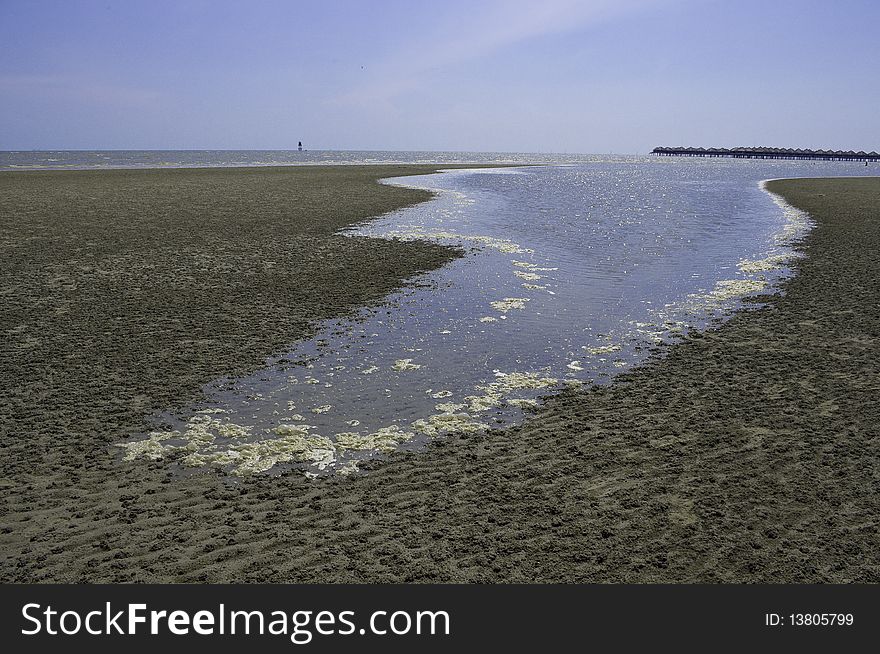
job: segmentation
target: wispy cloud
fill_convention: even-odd
[[[418,86],[423,75],[427,72],[467,62],[499,51],[525,41],[585,28],[592,24],[621,17],[660,5],[667,5],[677,0],[545,0],[538,2],[531,0],[510,0],[475,4],[463,13],[459,7],[452,15],[440,15],[436,24],[416,34],[385,59],[372,62],[365,81],[335,98],[335,103],[389,110],[395,97]]]

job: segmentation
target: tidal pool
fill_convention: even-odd
[[[423,239],[460,246],[467,254],[439,270],[419,276],[412,285],[351,319],[326,321],[313,339],[296,343],[262,369],[244,378],[215,380],[204,388],[205,401],[187,411],[155,415],[156,431],[135,435],[120,444],[124,459],[161,459],[176,451],[183,468],[217,467],[233,475],[274,473],[294,466],[309,475],[354,473],[361,461],[402,449],[417,449],[453,430],[477,437],[486,430],[515,424],[545,396],[569,385],[602,384],[690,330],[703,328],[745,306],[744,297],[770,292],[788,272],[793,242],[808,229],[808,218],[764,190],[761,179],[795,175],[809,165],[801,163],[710,160],[691,162],[666,159],[525,168],[459,170],[386,182],[436,190],[436,199],[359,225],[349,233],[380,238]]]

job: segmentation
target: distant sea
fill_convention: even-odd
[[[208,150],[117,150],[96,151],[64,150],[60,151],[0,151],[0,169],[74,169],[255,166],[296,165],[400,164],[471,163],[477,164],[574,163],[628,160],[634,157],[608,155],[450,152],[410,151],[384,151]]]

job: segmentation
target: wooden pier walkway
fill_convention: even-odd
[[[651,154],[659,156],[719,157],[759,159],[790,159],[811,160],[880,162],[880,154],[874,151],[867,153],[863,151],[839,151],[761,147],[721,148],[657,147],[652,150]]]

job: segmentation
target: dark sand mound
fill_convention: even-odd
[[[0,176],[4,307],[2,428],[3,540],[2,578],[6,581],[879,581],[878,476],[880,278],[880,179],[802,180],[771,183],[771,188],[813,215],[818,224],[803,243],[809,256],[798,263],[799,273],[764,309],[737,316],[720,328],[670,348],[669,357],[623,376],[612,386],[556,397],[523,427],[503,433],[440,440],[424,454],[397,454],[364,475],[310,482],[301,476],[258,477],[233,487],[215,473],[171,480],[165,464],[119,463],[107,445],[154,407],[184,401],[217,372],[251,367],[274,348],[307,332],[307,317],[323,317],[375,299],[416,270],[443,262],[447,252],[420,244],[338,243],[332,228],[422,196],[376,186],[368,178],[399,173],[386,171],[336,185],[326,196],[352,206],[317,230],[308,215],[277,228],[289,179],[278,183],[261,211],[248,211],[247,193],[214,170],[190,174],[217,177],[209,194],[182,172],[153,172],[164,191],[137,188],[136,174],[54,181],[39,199],[35,194],[47,184],[23,175]],[[190,197],[188,236],[169,233],[179,219],[175,191]],[[168,198],[164,210],[138,215],[138,208],[153,197]],[[282,291],[293,295],[269,311],[257,307]],[[274,173],[253,171],[260,196]],[[109,206],[100,219],[90,220],[94,207]],[[269,256],[255,254],[282,237]],[[145,231],[143,221],[154,214],[159,222]],[[232,261],[236,272],[224,276],[224,263]],[[313,212],[326,211],[327,202],[315,201]],[[261,267],[269,258],[278,278]],[[119,195],[120,181],[135,189]]]

